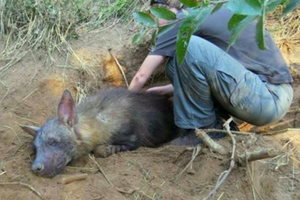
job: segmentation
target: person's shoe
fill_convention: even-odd
[[[195,146],[202,143],[202,140],[196,136],[195,130],[193,129],[183,129],[181,133],[178,137],[168,143],[171,145],[184,146]],[[212,125],[205,127],[200,128],[203,129],[218,129],[223,130],[223,123],[224,123],[221,119],[217,119]],[[211,132],[207,134],[213,139],[220,139],[226,136],[228,134],[220,132],[216,131],[217,132]],[[230,125],[230,130],[234,131],[238,131],[239,130],[236,124],[232,121],[229,125]]]
[[[196,146],[196,145],[201,143],[202,142],[200,138],[197,137],[194,129],[182,129],[182,130],[179,136],[173,140],[168,143],[169,145],[184,146]]]

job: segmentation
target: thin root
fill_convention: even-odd
[[[176,177],[174,181],[175,182],[179,179],[184,172],[191,166],[192,166],[192,164],[195,159],[199,154],[201,150],[201,146],[198,145],[198,146],[194,148],[192,158],[191,160],[186,166]]]
[[[93,157],[90,153],[89,155],[90,159],[96,164],[99,170],[103,175],[107,181],[112,187],[113,185],[106,175],[101,167],[95,159],[94,156]]]
[[[117,65],[122,75],[126,85],[127,88],[129,85],[125,74],[123,68],[118,61],[114,55],[112,53],[110,48],[109,51],[109,52],[112,58],[113,58]]]
[[[195,130],[197,137],[198,137],[212,150],[222,155],[226,155],[228,152],[224,147],[216,142],[207,135],[203,130],[195,128],[197,129]]]
[[[25,187],[31,190],[31,191],[42,199],[44,199],[40,193],[32,186],[26,183],[20,182],[2,182],[1,184],[0,182],[0,186],[3,185],[20,185]]]
[[[235,165],[235,158],[236,146],[236,142],[235,138],[232,134],[230,130],[230,128],[229,123],[233,120],[231,116],[224,124],[223,126],[226,128],[227,132],[230,137],[232,141],[232,154],[230,160],[230,165],[229,169],[223,172],[219,177],[217,183],[214,188],[209,194],[206,198],[204,198],[205,200],[214,197],[217,191],[225,181],[226,180],[233,169]]]

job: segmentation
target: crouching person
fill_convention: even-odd
[[[247,26],[234,45],[227,50],[230,38],[230,33],[226,27],[233,14],[226,7],[221,9],[207,17],[203,23],[199,26],[191,38],[183,64],[178,64],[176,56],[176,37],[182,21],[177,19],[176,26],[157,38],[155,46],[145,59],[140,68],[130,83],[129,90],[138,91],[143,87],[155,69],[167,59],[166,71],[171,83],[170,85],[154,87],[146,91],[166,95],[173,95],[174,103],[175,124],[179,127],[188,130],[214,128],[222,128],[222,117],[224,113],[257,126],[265,125],[276,122],[283,118],[290,107],[293,97],[292,78],[287,65],[280,51],[267,31],[265,37],[267,49],[263,50],[259,49],[255,40],[257,21],[252,22]],[[181,3],[177,0],[151,0],[151,6],[164,6],[176,14],[178,18],[183,18],[184,14],[181,9]],[[194,145],[200,142],[193,131],[187,131],[173,142],[175,144]],[[210,136],[216,138],[224,136],[217,133]],[[237,130],[236,126],[232,123],[230,128]],[[160,21],[161,26],[167,22]]]

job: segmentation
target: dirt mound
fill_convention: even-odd
[[[26,134],[19,128],[18,124],[26,124],[41,125],[50,116],[56,114],[57,104],[63,90],[68,88],[76,96],[78,101],[85,96],[110,85],[125,85],[125,77],[129,82],[148,52],[146,46],[134,46],[129,43],[133,34],[129,28],[118,25],[110,30],[86,35],[73,43],[74,53],[69,63],[59,55],[54,55],[57,60],[53,66],[47,68],[43,65],[45,57],[42,53],[30,55],[0,75],[0,105],[0,199],[10,200],[23,199],[85,199],[168,199],[173,200],[204,199],[214,187],[220,175],[229,168],[230,154],[221,156],[202,146],[199,154],[188,169],[183,171],[190,162],[194,152],[183,147],[165,146],[158,148],[141,148],[135,151],[120,153],[107,158],[95,158],[104,174],[100,173],[99,166],[88,156],[82,158],[71,163],[62,174],[51,179],[34,176],[30,168],[35,155],[32,146],[32,137]],[[216,195],[216,199],[273,199],[300,199],[299,164],[299,130],[290,128],[290,133],[272,132],[277,135],[237,135],[237,154],[240,155],[246,151],[251,151],[262,148],[274,148],[282,151],[276,157],[269,159],[252,162],[242,166],[236,165],[226,181]],[[295,94],[295,100],[290,112],[281,122],[282,126],[264,127],[268,130],[278,131],[287,128],[299,127],[297,121],[299,109],[298,81],[294,84]],[[61,177],[78,173],[88,173],[87,179],[64,184]],[[164,80],[165,76],[159,69],[151,82],[155,84]],[[227,150],[231,150],[231,141],[229,137],[219,141]],[[300,67],[295,65],[296,70]],[[256,128],[250,127],[252,131]]]

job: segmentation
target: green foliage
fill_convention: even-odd
[[[158,25],[158,23],[154,20],[152,16],[144,12],[135,12],[133,15],[135,20],[138,22],[139,22],[143,25],[149,27],[157,27]]]
[[[241,15],[236,14],[234,15],[233,15],[228,24],[228,29],[231,33],[230,41],[229,44],[228,48],[230,48],[230,46],[234,45],[239,36],[247,25],[256,19],[256,16],[249,15],[251,16]]]
[[[139,33],[135,34],[132,40],[132,43],[139,43],[141,41],[145,34],[146,30],[146,29],[144,26],[140,31]]]
[[[265,42],[265,28],[264,24],[266,12],[267,7],[266,4],[267,6],[267,1],[263,1],[263,3],[261,15],[259,18],[256,29],[256,40],[257,44],[260,49],[265,49],[267,48]]]
[[[261,4],[259,0],[233,0],[229,1],[226,7],[234,13],[236,14],[243,15],[260,15],[261,13]]]
[[[179,63],[182,63],[184,59],[188,46],[191,36],[199,25],[202,23],[211,12],[213,8],[212,6],[207,6],[202,9],[195,9],[187,15],[186,19],[185,19],[180,28],[177,37],[177,45],[176,43],[177,56]]]
[[[141,42],[143,38],[148,31],[153,31],[152,38],[152,43],[154,42],[157,35],[160,35],[164,33],[174,26],[174,24],[170,24],[159,27],[158,19],[164,19],[169,20],[176,19],[176,15],[172,12],[167,9],[162,7],[157,7],[159,8],[154,8],[150,9],[150,14],[146,12],[135,12],[133,15],[134,19],[139,23],[148,28],[148,30],[142,28],[139,33],[138,33],[133,37],[132,41],[133,43],[137,43]],[[155,30],[150,30],[153,29]]]
[[[200,5],[199,1],[195,0],[180,0],[183,5],[187,7],[191,7],[192,9],[192,7],[196,7]]]
[[[193,11],[188,13],[183,10],[186,15],[182,23],[177,36],[177,43],[176,50],[178,61],[182,64],[187,50],[191,35],[193,34],[195,30],[204,20],[208,16],[224,6],[233,12],[233,16],[228,23],[228,30],[230,31],[231,35],[228,48],[234,45],[239,36],[248,24],[256,20],[258,21],[256,29],[256,37],[257,45],[262,49],[266,49],[265,42],[265,24],[264,26],[265,17],[268,13],[273,11],[281,5],[284,5],[283,15],[295,9],[300,4],[300,0],[231,0],[223,1],[207,0],[203,1],[191,0],[180,0],[183,5],[192,9]],[[148,18],[152,18],[151,21],[158,21],[158,18],[166,19],[167,11],[164,9],[157,10],[150,12],[154,15],[147,14]],[[172,27],[172,25],[178,21],[178,19],[169,22],[169,25],[161,27],[157,25],[150,27],[155,30],[153,36],[157,36],[158,33],[164,33]],[[139,38],[143,37],[140,31]],[[141,20],[135,17],[137,21],[141,22]]]
[[[161,19],[172,20],[176,19],[176,14],[172,12],[166,8],[162,7],[153,7],[155,8],[151,8],[150,11],[155,17],[156,15],[156,17]]]
[[[169,24],[168,24],[160,27],[157,33],[157,36],[159,36],[165,33],[175,26],[175,24],[173,23]]]
[[[119,18],[123,20],[129,18],[129,13],[131,13],[130,11],[134,9],[135,5],[139,2],[137,0],[133,1],[134,0],[117,0],[113,3],[111,3],[107,1],[105,4],[104,1],[95,1],[97,2],[101,2],[99,9],[98,18],[97,22],[93,23],[94,27],[97,27],[107,21],[108,19],[113,18]]]
[[[264,15],[258,19],[260,20],[258,21],[256,31],[257,29],[256,37],[257,45],[258,45],[260,49],[265,49],[267,48],[265,42],[265,35],[264,20]]]

